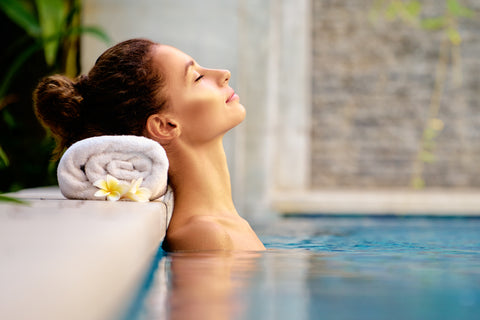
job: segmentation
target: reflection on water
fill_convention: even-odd
[[[208,253],[177,253],[169,256],[170,274],[170,289],[168,297],[168,311],[170,319],[229,319],[236,318],[241,312],[241,305],[234,295],[244,284],[244,280],[250,278],[250,273],[256,269],[258,254]]]
[[[300,250],[272,250],[265,252],[241,252],[219,253],[214,252],[198,253],[177,253],[169,254],[161,260],[155,276],[155,282],[145,302],[143,319],[253,319],[262,315],[261,319],[306,319],[302,315],[306,310],[306,303],[308,299],[305,283],[305,277],[308,273],[306,266],[302,262],[308,255]]]
[[[261,237],[270,250],[259,253],[182,253],[168,254],[161,259],[139,319],[369,319],[476,319],[480,311],[480,219],[406,219],[338,219],[287,219],[266,230],[261,230]]]

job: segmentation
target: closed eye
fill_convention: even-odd
[[[203,78],[204,76],[205,75],[202,75],[198,76],[195,80],[195,82],[197,82]]]

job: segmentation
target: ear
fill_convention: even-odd
[[[150,116],[147,120],[146,126],[145,128],[146,132],[146,136],[154,140],[159,142],[160,144],[164,144],[169,142],[180,135],[180,128],[178,122],[173,119],[167,115],[158,113]]]

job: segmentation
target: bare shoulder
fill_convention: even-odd
[[[214,217],[206,216],[193,216],[187,220],[184,224],[167,232],[167,240],[169,249],[173,251],[208,250],[233,250],[233,242],[230,236],[223,226]]]

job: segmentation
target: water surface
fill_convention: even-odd
[[[137,319],[478,319],[480,312],[480,219],[466,218],[402,218],[392,217],[374,218],[370,217],[340,218],[321,217],[317,218],[283,218],[257,232],[269,250],[262,253],[180,253],[168,254],[159,259],[153,277]]]

